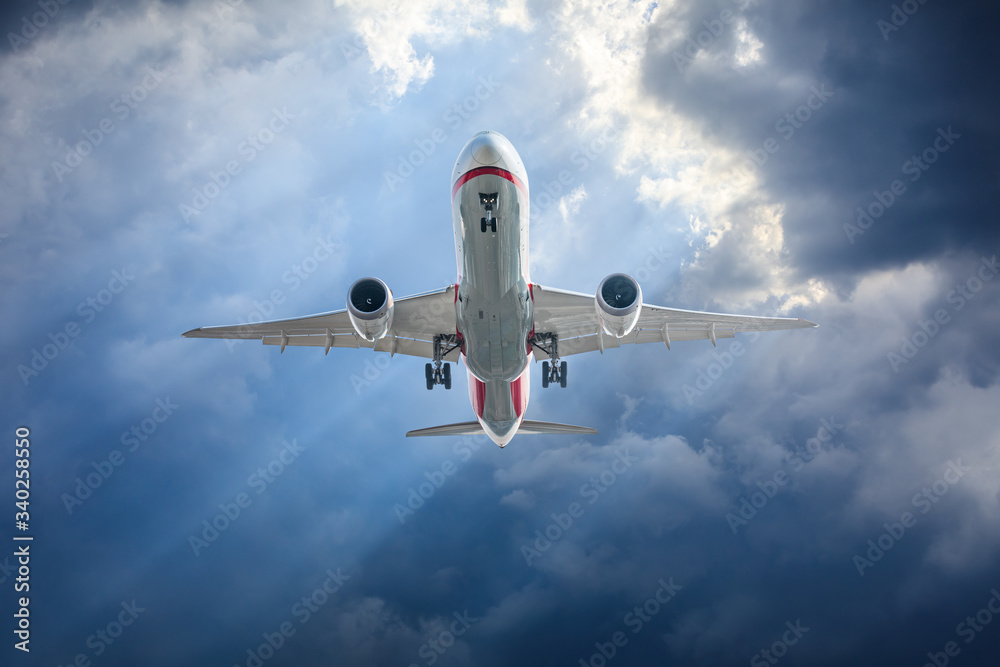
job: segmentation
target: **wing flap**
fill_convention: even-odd
[[[262,336],[273,335],[280,336],[283,331],[288,336],[325,334],[329,330],[335,335],[350,335],[355,332],[345,311],[337,311],[323,315],[248,324],[202,327],[185,332],[181,335],[190,338],[201,338],[259,340]]]
[[[352,333],[334,335],[331,348],[366,348],[381,352],[433,359],[433,343],[429,341],[416,340],[405,338],[386,336],[372,343]],[[300,346],[325,348],[327,344],[327,336],[322,334],[303,336],[287,336],[283,343],[287,346]],[[263,336],[261,340],[264,345],[282,346],[283,342],[283,336]],[[456,348],[443,356],[444,361],[458,362],[460,357],[460,349]]]
[[[260,338],[264,345],[283,345],[292,346],[325,347],[327,342],[327,335],[289,335],[285,338],[280,335],[265,335]],[[371,347],[371,344],[352,333],[338,334],[333,336],[331,348],[350,348]]]

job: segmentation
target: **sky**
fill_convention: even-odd
[[[4,665],[591,665],[988,665],[1000,649],[1000,234],[995,205],[1000,180],[995,2],[738,0],[591,3],[578,0],[215,2],[38,0],[5,4],[0,16],[0,216],[2,493],[6,499],[0,569]],[[453,161],[470,136],[484,129],[500,131],[515,145],[529,174],[532,282],[589,293],[611,272],[636,276],[647,302],[672,307],[810,319],[820,328],[724,339],[629,347],[569,358],[569,387],[542,389],[536,366],[527,418],[594,426],[598,436],[517,436],[503,451],[483,437],[405,439],[406,430],[472,419],[464,372],[451,391],[424,389],[423,360],[364,351],[288,348],[180,337],[191,328],[340,310],[354,279],[377,275],[399,296],[442,288],[456,279],[449,192]],[[28,470],[29,503],[18,509],[15,471]]]

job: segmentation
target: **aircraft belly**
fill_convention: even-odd
[[[524,268],[521,264],[522,230],[520,193],[510,180],[494,175],[477,176],[462,186],[455,201],[456,233],[461,239],[463,269],[456,308],[459,329],[464,338],[466,359],[470,371],[483,381],[501,380],[511,382],[521,374],[528,362],[526,341],[532,320],[531,305]],[[487,214],[481,200],[481,193],[491,197],[495,192],[496,196],[490,216],[496,225],[496,232],[489,226],[483,231],[482,220]]]
[[[489,334],[489,340],[490,362],[492,373],[495,377],[499,377],[504,374],[503,341],[500,324],[500,314],[496,312],[490,317]]]
[[[464,254],[463,278],[489,303],[498,303],[509,290],[520,280],[522,275],[519,248],[521,231],[519,192],[510,181],[496,175],[482,175],[464,185],[459,194],[458,207],[460,229]],[[481,194],[496,194],[496,201],[491,212],[486,211],[479,200]],[[496,225],[496,233],[489,226],[486,232],[482,232],[482,221],[489,214],[492,223]]]

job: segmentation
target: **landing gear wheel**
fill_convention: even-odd
[[[448,354],[460,349],[462,344],[462,339],[456,334],[436,334],[433,339],[432,354],[433,362],[425,364],[425,377],[428,390],[432,390],[435,385],[444,385],[446,390],[451,389],[451,377],[450,364],[442,362]]]
[[[557,383],[564,389],[567,385],[566,377],[567,369],[567,363],[559,360],[558,339],[554,333],[536,333],[528,341],[531,346],[545,352],[548,356],[548,360],[542,362],[542,387],[546,388],[552,383]]]
[[[485,233],[487,229],[487,221],[485,217],[484,217],[482,218],[481,219],[481,233]]]

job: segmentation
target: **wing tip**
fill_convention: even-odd
[[[196,328],[183,333],[182,332],[182,337],[187,337],[189,338],[194,337],[198,337],[198,335],[202,330],[202,328]]]
[[[807,320],[803,318],[799,318],[800,322],[802,322],[806,328],[818,328],[820,325],[817,323]]]

